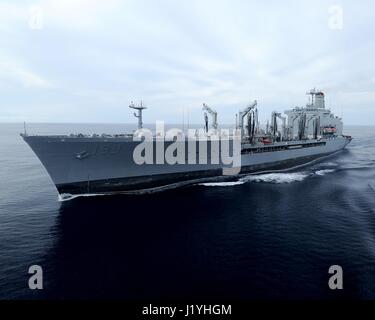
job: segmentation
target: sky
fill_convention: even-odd
[[[132,100],[137,103],[142,100],[148,109],[144,111],[144,122],[165,121],[171,123],[179,123],[188,119],[192,123],[203,122],[202,102],[217,110],[219,123],[235,123],[235,113],[257,99],[261,122],[265,121],[273,110],[284,111],[292,107],[305,105],[307,101],[306,91],[315,87],[325,91],[327,105],[348,124],[375,125],[375,2],[371,0],[354,1],[308,0],[259,1],[217,0],[160,0],[156,1],[130,0],[76,0],[0,1],[0,122],[111,122],[126,123],[137,122],[128,106]]]

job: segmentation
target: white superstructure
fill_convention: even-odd
[[[298,138],[301,130],[301,121],[303,121],[305,129],[303,133],[305,138],[312,138],[314,135],[314,129],[317,128],[317,136],[322,135],[324,129],[326,132],[333,131],[338,135],[341,135],[343,130],[343,124],[342,119],[332,113],[331,110],[325,107],[325,97],[323,92],[319,90],[314,89],[307,93],[307,94],[311,95],[311,101],[304,107],[297,107],[293,109],[285,111],[288,121],[288,135],[290,139],[294,139]]]

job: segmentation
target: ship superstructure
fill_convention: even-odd
[[[338,135],[342,135],[343,127],[342,119],[332,113],[331,110],[325,107],[325,97],[324,92],[314,89],[307,93],[311,96],[310,104],[309,102],[305,107],[299,108],[297,107],[291,110],[284,111],[288,118],[288,130],[287,134],[289,138],[315,138],[319,135],[334,132]],[[301,123],[302,120],[305,123]]]
[[[312,88],[307,94],[311,96],[310,101],[305,107],[297,107],[285,111],[285,117],[282,113],[275,111],[272,112],[270,121],[268,121],[265,130],[260,129],[258,118],[258,111],[256,108],[256,101],[244,110],[239,112],[238,117],[239,121],[238,126],[242,133],[244,143],[248,142],[258,144],[270,143],[284,141],[290,141],[316,139],[331,136],[341,136],[343,133],[343,124],[342,119],[332,113],[331,110],[325,107],[325,100],[323,92]],[[247,115],[247,119],[243,118]]]
[[[132,103],[129,107],[137,111],[138,129],[137,134],[98,135],[30,136],[26,134],[21,134],[40,160],[50,175],[60,194],[66,195],[122,192],[152,190],[169,185],[179,185],[221,178],[229,165],[221,158],[214,156],[214,150],[222,151],[222,146],[215,140],[219,131],[218,114],[211,106],[203,103],[204,119],[204,127],[192,136],[188,136],[179,141],[179,136],[168,138],[164,131],[151,137],[152,152],[145,163],[141,164],[135,160],[134,154],[144,140],[139,136],[143,125],[142,112],[145,108],[143,104],[137,106]],[[285,169],[306,163],[341,150],[351,141],[351,137],[342,134],[343,127],[342,120],[325,107],[324,92],[315,89],[308,92],[312,99],[306,106],[285,111],[286,116],[276,111],[272,112],[270,120],[265,128],[260,127],[258,117],[257,100],[238,112],[236,126],[239,136],[229,137],[229,145],[235,145],[235,139],[239,139],[240,168],[232,175]],[[158,147],[168,151],[178,141],[187,152],[177,163],[159,161]],[[202,142],[206,142],[205,148],[201,148]],[[230,177],[232,170],[225,174]],[[211,117],[210,124],[207,116]]]

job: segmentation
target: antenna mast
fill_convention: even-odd
[[[138,129],[142,129],[143,128],[143,124],[142,111],[145,109],[147,109],[147,107],[143,106],[142,100],[140,104],[141,105],[135,106],[133,102],[131,102],[130,106],[129,104],[129,108],[137,110],[138,112],[133,114],[137,119],[138,117]]]

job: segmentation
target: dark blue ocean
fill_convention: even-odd
[[[216,185],[198,185],[146,195],[123,195],[77,198],[71,201],[59,202],[55,188],[39,161],[18,134],[23,131],[23,124],[0,124],[0,299],[60,299],[115,298],[136,300],[185,299],[338,299],[342,298],[375,299],[375,127],[346,127],[346,133],[355,137],[346,150],[321,162],[289,172],[252,176],[235,183],[220,183]],[[106,133],[128,131],[125,125],[29,124],[28,133]],[[28,286],[28,267],[35,264],[42,266],[44,274],[44,290],[30,290]],[[331,265],[341,265],[344,273],[344,289],[332,291],[328,286],[328,270]]]

